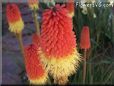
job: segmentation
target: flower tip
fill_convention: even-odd
[[[29,6],[31,10],[38,10],[39,9],[38,2],[39,4],[38,0],[28,0],[28,6]]]
[[[66,7],[68,11],[68,16],[72,18],[74,15],[74,0],[68,0],[68,3],[67,1]]]
[[[90,42],[90,38],[89,27],[88,26],[84,26],[82,29],[81,33],[80,42],[80,48],[83,49],[89,49],[91,46]]]

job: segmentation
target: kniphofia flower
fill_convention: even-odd
[[[72,32],[73,27],[72,22],[72,18],[67,15],[68,14],[68,10],[62,5],[63,6],[57,5],[54,8],[46,9],[43,14],[43,17],[41,29],[41,46],[42,52],[41,50],[40,55],[44,64],[46,65],[46,68],[53,77],[55,82],[56,83],[61,84],[65,84],[68,80],[68,76],[69,76],[75,72],[79,64],[80,58],[78,51],[77,53],[76,42],[76,37],[73,31]]]
[[[30,44],[32,45],[27,46],[24,51],[25,51],[25,65],[28,78],[31,84],[45,84],[47,79],[47,74],[45,70],[44,71],[44,67],[41,61],[40,62],[40,57],[38,53],[39,51],[38,47],[34,44]]]
[[[69,12],[68,11],[68,16],[73,17],[74,15],[74,0],[68,0],[67,5],[66,3],[66,7]]]
[[[90,38],[89,27],[88,26],[84,26],[82,29],[81,33],[80,42],[80,48],[83,49],[89,49],[91,47]]]
[[[24,28],[24,24],[22,19],[20,11],[17,5],[15,4],[7,4],[6,10],[6,14],[9,26],[9,30],[14,33],[21,33]]]
[[[31,10],[35,10],[34,9],[36,10],[39,9],[38,2],[39,4],[38,0],[28,0],[28,4]]]

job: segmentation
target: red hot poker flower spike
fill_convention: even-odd
[[[30,83],[35,84],[44,84],[46,81],[47,76],[45,71],[43,67],[44,67],[42,63],[41,64],[38,52],[38,47],[37,49],[36,45],[32,44],[30,45],[29,46],[25,48],[25,65],[27,74],[30,81]]]
[[[40,55],[42,60],[45,65],[46,69],[50,72],[48,73],[53,76],[54,80],[55,83],[59,84],[63,84],[67,83],[68,79],[68,75],[69,76],[75,72],[77,67],[78,67],[80,59],[80,56],[78,52],[77,53],[76,42],[76,37],[73,31],[72,18],[67,15],[68,14],[68,10],[62,5],[63,6],[57,5],[56,6],[50,9],[46,9],[43,14],[42,24],[41,28],[41,50]],[[63,71],[64,69],[64,73]]]
[[[23,31],[24,25],[24,24],[22,20],[20,11],[17,5],[15,4],[7,4],[6,10],[6,14],[9,26],[9,30],[14,33],[21,33],[22,29]]]
[[[90,38],[89,27],[88,26],[84,26],[81,33],[80,42],[80,48],[83,49],[89,49],[91,46],[90,42]]]

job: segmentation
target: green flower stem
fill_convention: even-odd
[[[83,84],[85,84],[86,76],[86,54],[87,50],[85,48],[84,53],[84,58],[83,71]]]
[[[113,13],[112,20],[112,38],[113,36],[112,40],[114,44],[114,15]]]
[[[34,22],[35,24],[36,32],[39,36],[40,35],[40,31],[39,22],[37,20],[38,13],[37,15],[35,8],[33,11]]]
[[[17,33],[19,34],[15,34],[18,40],[19,44],[23,57],[24,57],[24,48],[22,38],[22,33]]]

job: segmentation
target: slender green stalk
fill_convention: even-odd
[[[114,15],[113,13],[112,20],[112,40],[114,44]]]
[[[89,67],[89,76],[90,78],[89,81],[91,85],[93,83],[93,79],[92,70],[92,64],[90,62]]]
[[[37,19],[38,13],[37,15],[35,8],[33,11],[34,22],[35,24],[36,32],[39,36],[40,34],[40,30],[39,23]]]
[[[86,76],[86,48],[84,51],[84,58],[83,71],[83,84],[85,84]]]
[[[18,40],[19,44],[23,57],[24,57],[24,48],[22,38],[22,33],[18,33],[20,34],[16,34],[16,36]]]

